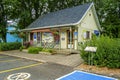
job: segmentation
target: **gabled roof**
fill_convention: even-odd
[[[82,5],[78,6],[77,6],[70,8],[65,9],[54,12],[49,13],[41,17],[40,17],[28,26],[25,30],[39,29],[44,28],[58,27],[67,26],[75,25],[81,21],[81,20],[88,10],[89,9],[90,9],[93,4],[94,3],[89,3],[85,4]]]

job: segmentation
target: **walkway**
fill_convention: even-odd
[[[20,52],[19,50],[16,50],[12,51],[8,51],[0,52],[1,53],[7,55],[19,57],[33,60],[45,62],[50,62],[59,64],[68,66],[75,67],[81,64],[82,63],[82,59],[80,58],[80,54],[76,54],[66,55],[57,54],[53,55],[39,54],[29,54],[25,52]]]

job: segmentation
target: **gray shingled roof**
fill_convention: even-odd
[[[49,13],[41,17],[40,17],[28,26],[26,29],[32,29],[30,28],[36,29],[49,27],[48,28],[55,26],[53,27],[58,27],[58,26],[67,24],[70,25],[68,24],[73,24],[79,22],[88,9],[92,3],[88,3],[86,4],[74,7],[61,10],[54,12]]]

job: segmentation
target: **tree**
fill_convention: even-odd
[[[13,19],[18,19],[19,22],[18,23],[19,28],[22,29],[26,28],[27,26],[40,16],[42,16],[42,15],[47,13],[52,12],[66,8],[72,7],[78,5],[82,4],[88,1],[89,0],[11,0],[12,5],[10,6],[12,6],[11,13],[13,14],[10,14],[12,20]]]
[[[43,14],[44,14],[44,8],[46,7],[44,7],[46,3],[46,0],[13,0],[15,1],[11,4],[13,4],[13,8],[11,14],[12,12],[11,16],[12,20],[14,17],[14,19],[18,19],[18,25],[20,29],[24,29],[25,28],[36,19]]]
[[[7,6],[8,4],[6,0],[0,0],[0,19],[1,17],[0,22],[0,39],[1,37],[3,41],[6,42],[6,36],[7,28],[6,30],[8,17],[9,7]]]
[[[117,0],[112,1],[114,0],[108,0],[110,1],[106,1],[108,2],[103,4],[105,4],[104,9],[104,15],[103,13],[104,17],[102,23],[102,27],[104,27],[105,31],[106,34],[114,38],[120,38],[120,2]]]
[[[0,21],[0,30],[1,36],[4,40],[5,41],[6,32],[7,20],[10,19],[18,21],[18,26],[20,29],[24,29],[25,28],[36,19],[40,16],[41,16],[47,13],[57,11],[63,9],[68,8],[82,4],[90,2],[94,2],[95,3],[95,7],[97,11],[96,10],[101,26],[105,29],[105,33],[110,36],[110,35],[116,38],[120,37],[120,19],[120,1],[118,0],[0,0],[1,1],[0,6],[0,17],[2,17],[2,19]]]

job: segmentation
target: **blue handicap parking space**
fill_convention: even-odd
[[[73,71],[73,72],[61,77],[55,80],[118,80],[118,79],[110,77],[108,77],[104,76],[91,73],[80,71]]]

